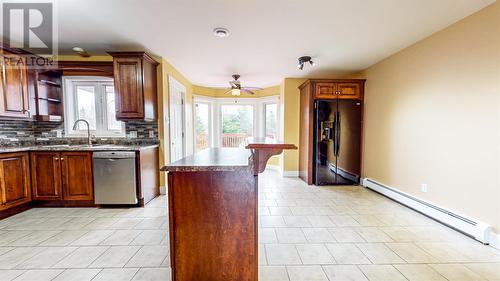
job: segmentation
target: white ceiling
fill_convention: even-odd
[[[284,77],[311,77],[324,78],[341,73],[361,70],[496,1],[493,0],[264,0],[60,0],[58,6],[59,49],[67,52],[74,46],[79,46],[95,54],[110,50],[138,50],[145,49],[168,60],[194,84],[217,87],[226,86],[232,73],[240,73],[244,85],[261,87],[279,84]],[[312,69],[308,66],[302,71],[297,70],[296,61],[300,55],[311,55],[318,65]],[[211,33],[214,27],[226,27],[232,32],[228,38],[217,38]]]

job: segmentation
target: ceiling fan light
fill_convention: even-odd
[[[232,89],[231,91],[231,95],[234,96],[240,96],[241,94],[241,90],[239,89]]]

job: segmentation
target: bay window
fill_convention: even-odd
[[[279,125],[278,117],[279,115],[279,104],[278,97],[252,98],[237,99],[231,98],[213,98],[202,96],[194,96],[194,103],[195,135],[195,150],[199,151],[209,147],[240,147],[247,137],[265,137],[278,139]]]

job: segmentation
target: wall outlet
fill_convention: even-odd
[[[129,134],[129,138],[137,138],[137,131],[130,131]]]
[[[421,184],[421,191],[425,193],[429,192],[428,191],[428,185],[426,184]]]
[[[149,138],[154,138],[155,137],[154,132],[154,130],[149,130]]]

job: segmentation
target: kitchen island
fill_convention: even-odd
[[[268,157],[281,153],[283,149],[296,149],[295,145],[281,144],[268,139],[253,139],[248,140],[246,148],[210,148],[163,167],[161,171],[168,171],[168,183],[170,246],[172,275],[174,281],[204,280],[209,281],[257,281],[258,275],[258,173],[263,171]]]

